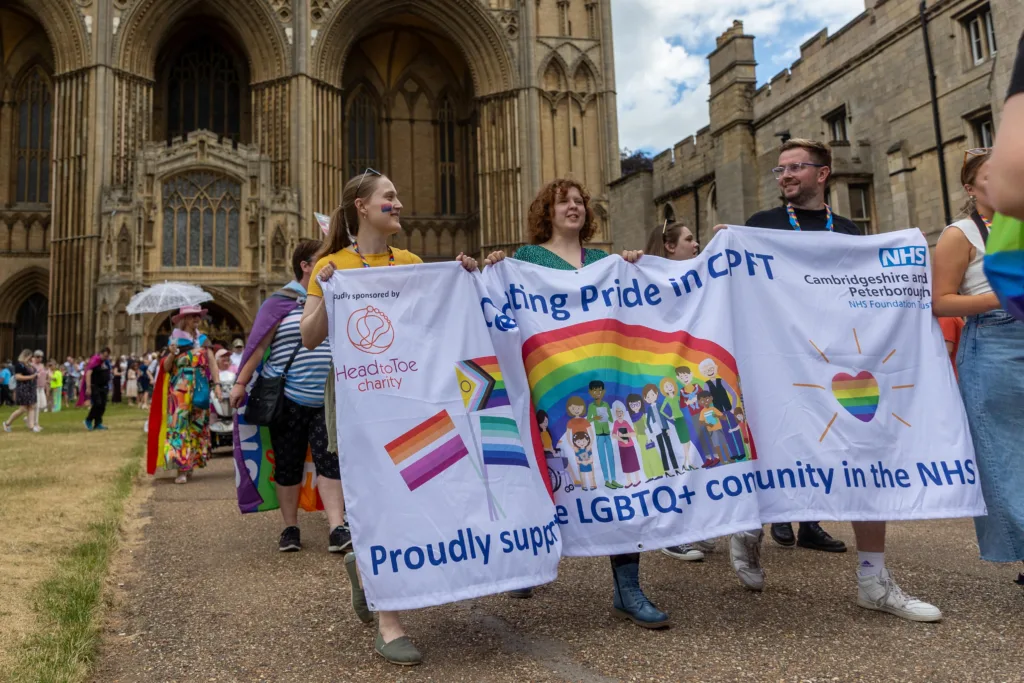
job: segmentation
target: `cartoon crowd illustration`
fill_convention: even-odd
[[[690,366],[676,367],[674,377],[667,377],[621,397],[607,398],[605,384],[600,380],[591,380],[586,391],[567,398],[564,428],[553,426],[554,420],[542,409],[536,416],[547,461],[552,490],[563,488],[568,492],[578,487],[585,491],[598,489],[597,469],[603,486],[609,489],[628,488],[691,471],[757,459],[757,452],[745,417],[740,390],[719,376],[717,362],[707,357],[697,366],[698,380]]]

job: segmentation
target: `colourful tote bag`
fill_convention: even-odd
[[[1019,320],[1024,320],[1024,221],[999,214],[995,215],[989,237],[986,243],[986,255],[984,261],[985,272],[1004,309]]]

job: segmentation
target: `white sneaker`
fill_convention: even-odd
[[[753,591],[762,591],[764,587],[765,573],[761,565],[760,553],[763,536],[763,530],[759,529],[755,531],[740,532],[732,535],[730,539],[730,555],[731,563],[742,585],[746,588]]]
[[[692,545],[686,544],[667,547],[661,550],[661,552],[673,558],[685,561],[702,561],[705,557],[704,553]]]
[[[942,619],[941,611],[935,606],[905,594],[890,575],[887,569],[883,568],[882,575],[858,576],[859,591],[857,604],[863,608],[885,612],[911,621],[924,622],[936,622]]]
[[[693,544],[693,546],[706,554],[712,552],[716,550],[716,539],[707,540],[699,541]]]

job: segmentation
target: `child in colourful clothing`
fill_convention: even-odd
[[[51,395],[52,413],[60,412],[62,403],[62,394],[64,379],[61,369],[51,360],[49,364],[50,368],[50,383]]]
[[[722,432],[723,414],[712,405],[713,398],[710,392],[702,391],[698,394],[698,400],[701,407],[700,422],[704,424],[709,435],[712,447],[715,452],[711,460],[705,462],[704,467],[709,467],[730,462],[728,455],[728,448]]]
[[[589,432],[581,431],[573,434],[572,438],[572,442],[579,473],[584,485],[580,488],[584,491],[596,489],[596,479],[593,467],[593,455],[591,449],[591,439]],[[589,487],[585,484],[589,481]]]

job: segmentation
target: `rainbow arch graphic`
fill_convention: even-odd
[[[737,366],[734,357],[720,345],[694,336],[685,331],[665,332],[637,325],[629,325],[613,319],[601,319],[577,324],[532,336],[523,344],[523,358],[532,397],[537,408],[546,412],[550,418],[552,434],[563,432],[567,421],[566,402],[573,395],[592,403],[587,387],[592,380],[601,380],[605,386],[604,402],[624,401],[630,393],[639,394],[646,384],[657,384],[664,378],[676,379],[675,368],[686,366],[692,371],[694,381],[703,385],[708,379],[699,372],[699,364],[710,357],[717,364],[718,376],[739,393]]]

